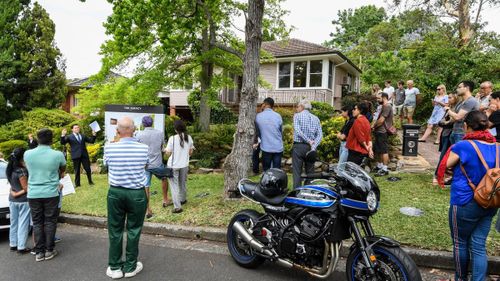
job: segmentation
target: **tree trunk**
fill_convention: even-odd
[[[458,21],[459,25],[460,47],[467,46],[471,40],[473,36],[474,32],[473,28],[471,24],[470,9],[470,4],[471,6],[470,0],[460,0],[458,6],[458,15],[459,13]]]
[[[233,198],[239,196],[237,185],[239,180],[246,177],[249,169],[252,152],[252,147],[255,130],[254,122],[256,115],[256,109],[258,94],[258,79],[260,63],[260,49],[262,41],[262,21],[264,10],[265,0],[248,0],[248,13],[245,30],[245,44],[246,48],[244,58],[243,82],[241,99],[239,105],[239,113],[238,122],[234,139],[232,151],[226,159],[224,166],[224,184],[226,197]]]
[[[200,88],[201,92],[200,103],[200,113],[198,123],[198,128],[201,132],[205,132],[209,131],[210,119],[210,112],[211,110],[208,104],[209,97],[209,93],[206,92],[210,90],[211,83],[213,76],[213,63],[206,59],[202,63],[202,69],[200,77]],[[212,47],[210,43],[213,35],[213,29],[211,21],[210,24],[210,31],[208,27],[203,29],[202,34],[202,54],[208,53]],[[206,14],[210,13],[208,9],[209,8],[205,8],[205,13],[208,18],[212,17]]]

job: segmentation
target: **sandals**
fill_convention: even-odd
[[[167,202],[163,202],[162,207],[165,208],[169,206],[173,205],[173,204],[172,200],[167,200]]]

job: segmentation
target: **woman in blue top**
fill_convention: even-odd
[[[452,146],[447,162],[447,167],[453,169],[453,177],[451,187],[451,193],[449,213],[449,223],[453,245],[455,268],[455,281],[467,280],[469,262],[471,263],[472,273],[472,281],[485,281],[487,276],[487,266],[486,239],[490,230],[493,217],[497,212],[496,208],[485,209],[478,205],[473,198],[473,192],[468,183],[466,175],[462,173],[460,166],[461,164],[470,179],[476,186],[485,175],[486,171],[471,143],[466,140],[471,140],[477,145],[489,167],[494,167],[496,158],[500,156],[496,154],[495,138],[487,131],[488,123],[486,115],[479,111],[472,111],[465,116],[466,134],[463,140]]]

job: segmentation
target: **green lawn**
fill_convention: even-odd
[[[387,181],[383,178],[378,180],[381,190],[382,198],[379,212],[374,216],[372,221],[376,232],[396,239],[404,244],[428,249],[451,250],[448,224],[449,190],[443,190],[430,184],[431,180],[431,174],[399,174],[402,180],[394,183]],[[180,214],[171,214],[171,208],[162,208],[161,184],[157,179],[153,180],[152,191],[157,193],[151,196],[154,217],[147,221],[186,225],[222,227],[226,226],[233,214],[244,208],[255,208],[259,210],[259,206],[246,200],[223,200],[223,176],[215,174],[205,175],[197,175],[193,174],[188,177],[188,204],[184,206],[184,212]],[[94,175],[96,186],[90,187],[85,184],[77,189],[77,193],[64,198],[63,205],[63,212],[96,216],[106,216],[107,175]],[[488,241],[488,250],[492,255],[500,256],[500,235],[492,228]],[[424,215],[420,217],[410,217],[400,214],[399,209],[405,206],[418,207],[424,211]],[[202,197],[196,195],[209,194]]]

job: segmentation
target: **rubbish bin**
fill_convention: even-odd
[[[418,148],[419,130],[421,126],[420,125],[412,124],[407,124],[403,125],[403,156],[417,156],[418,154]]]

